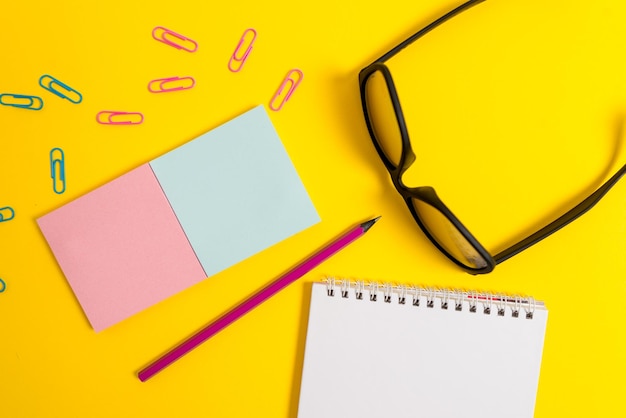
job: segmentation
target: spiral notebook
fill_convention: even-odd
[[[531,418],[534,412],[548,311],[543,303],[530,298],[475,292],[448,290],[331,279],[323,283],[313,283],[297,418],[365,418],[397,417]]]

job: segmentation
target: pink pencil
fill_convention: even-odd
[[[142,382],[147,380],[180,358],[259,305],[302,276],[368,231],[380,217],[378,217],[358,225],[323,248],[294,268],[216,320],[205,327],[140,371],[137,375]]]

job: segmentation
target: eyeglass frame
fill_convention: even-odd
[[[434,21],[394,47],[371,64],[360,71],[359,80],[361,99],[366,124],[374,146],[390,175],[396,190],[400,193],[421,230],[438,249],[452,261],[470,274],[485,274],[491,272],[499,264],[542,240],[570,223],[591,209],[620,179],[626,172],[626,164],[619,169],[602,185],[586,198],[564,214],[540,229],[518,242],[492,256],[438,197],[433,187],[427,186],[409,188],[402,183],[402,175],[414,162],[416,157],[411,147],[407,126],[390,70],[384,63],[408,46],[448,20],[484,0],[469,0]],[[370,76],[379,71],[384,77],[396,118],[402,141],[402,153],[397,166],[389,160],[378,141],[369,116],[367,101],[366,84]],[[414,198],[432,206],[446,217],[485,261],[487,265],[481,268],[473,268],[464,264],[443,247],[429,231],[411,202]]]

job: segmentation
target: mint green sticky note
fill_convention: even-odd
[[[208,276],[215,274],[317,223],[320,219],[264,107],[260,105],[247,112],[152,161],[150,164],[190,243]]]

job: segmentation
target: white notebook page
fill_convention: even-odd
[[[350,290],[348,298],[343,298],[340,291],[329,297],[325,283],[313,283],[298,413],[299,418],[439,417],[488,418],[518,417],[528,418],[533,417],[547,316],[543,305],[537,306],[532,319],[527,319],[522,309],[518,318],[512,317],[511,309],[506,309],[505,316],[498,316],[496,308],[486,315],[479,302],[477,312],[471,313],[466,301],[462,311],[456,311],[452,300],[447,310],[441,309],[441,301],[435,300],[434,307],[427,308],[424,298],[416,308],[408,297],[405,305],[399,304],[397,294],[387,304],[380,293],[376,302],[370,301],[367,290],[360,301],[355,298],[354,290]]]

